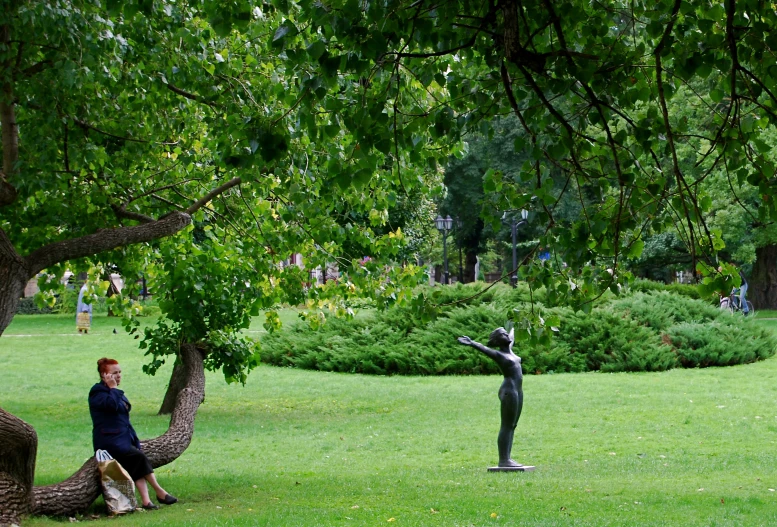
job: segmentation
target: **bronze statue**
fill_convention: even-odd
[[[512,352],[514,337],[513,329],[509,333],[501,326],[493,331],[489,338],[488,345],[499,349],[492,349],[472,340],[466,336],[459,337],[458,342],[472,347],[480,351],[495,361],[504,376],[504,380],[499,390],[498,395],[501,402],[501,425],[498,437],[499,463],[497,468],[505,469],[521,470],[524,466],[512,460],[510,456],[513,442],[514,432],[521,414],[523,402],[521,358]]]

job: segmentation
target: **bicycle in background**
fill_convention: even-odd
[[[720,304],[720,309],[726,309],[733,313],[741,312],[748,316],[753,316],[755,312],[753,305],[748,299],[746,302],[748,313],[743,312],[740,297],[740,288],[733,288],[729,296],[725,297],[721,297]]]

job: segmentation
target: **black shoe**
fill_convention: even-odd
[[[177,498],[168,494],[166,494],[164,498],[160,499],[161,498],[157,498],[158,502],[161,504],[171,505],[177,502],[178,500]]]
[[[159,508],[159,506],[151,502],[147,503],[149,504],[143,505],[142,504],[142,509],[149,510],[158,510]]]

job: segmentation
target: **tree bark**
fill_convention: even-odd
[[[204,401],[205,383],[203,356],[194,345],[183,345],[181,349],[182,367],[186,381],[183,389],[179,392],[167,432],[159,437],[141,442],[141,447],[154,468],[166,465],[178,458],[190,444],[194,431],[194,423],[198,407]],[[72,515],[87,508],[100,494],[99,472],[94,458],[90,458],[75,474],[62,483],[34,488],[30,512],[34,514],[57,515]],[[4,510],[8,507],[4,502],[0,502],[0,510]]]
[[[477,261],[477,253],[473,251],[467,251],[465,254],[464,283],[471,283],[476,281],[478,279],[475,275],[475,268]]]
[[[6,58],[0,67],[4,77],[0,93],[0,127],[2,135],[2,170],[0,170],[0,206],[8,205],[14,202],[17,196],[16,188],[9,182],[17,171],[16,165],[19,157],[18,125],[15,114],[15,102],[12,55],[10,51],[11,43],[11,29],[9,25],[5,24],[0,27],[0,40],[5,48]]]
[[[182,362],[178,358],[174,365],[173,369],[164,399],[157,415],[168,415],[172,413],[179,393],[185,386],[186,377],[185,372],[185,368]]]
[[[762,247],[756,249],[756,259],[748,285],[747,297],[753,304],[756,309],[777,309],[777,245],[772,244]]]
[[[22,516],[30,512],[32,507],[31,493],[33,486],[35,462],[37,450],[37,436],[33,428],[28,424],[0,408],[0,525],[7,525],[20,524]]]
[[[25,286],[30,277],[28,268],[26,263],[16,251],[4,231],[0,228],[0,336],[11,321],[17,310],[19,301],[23,295]]]
[[[52,243],[42,247],[29,254],[25,259],[33,276],[39,272],[57,263],[93,255],[117,248],[167,237],[178,232],[188,225],[191,221],[190,215],[182,212],[175,211],[159,220],[138,225],[99,230],[93,234]]]

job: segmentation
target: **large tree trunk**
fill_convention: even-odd
[[[468,251],[464,254],[466,254],[465,259],[464,278],[463,283],[469,283],[474,282],[478,279],[475,275],[475,268],[477,261],[477,253],[474,251]]]
[[[32,503],[31,496],[33,486],[35,462],[37,447],[37,436],[33,428],[23,421],[0,409],[0,525],[20,524],[21,516],[30,512]]]
[[[748,283],[747,297],[753,304],[756,309],[777,309],[777,245],[769,245],[756,249],[756,261],[753,267],[752,275]]]
[[[17,310],[19,301],[23,295],[26,284],[29,278],[29,270],[23,258],[18,254],[4,231],[0,228],[0,336],[11,321]]]
[[[180,456],[190,444],[194,430],[194,423],[197,410],[204,399],[205,385],[203,358],[199,350],[193,345],[185,345],[181,347],[182,367],[186,381],[185,386],[179,393],[167,432],[159,437],[141,442],[142,449],[149,459],[154,468],[168,464]],[[90,458],[76,473],[65,481],[59,484],[34,488],[31,509],[32,514],[61,515],[72,515],[87,508],[100,495],[99,473],[94,458]],[[0,508],[5,509],[6,505],[0,502]]]
[[[158,415],[170,415],[174,409],[179,392],[185,387],[186,379],[186,371],[182,362],[178,358],[175,362],[166,393],[161,406],[158,412]]]

